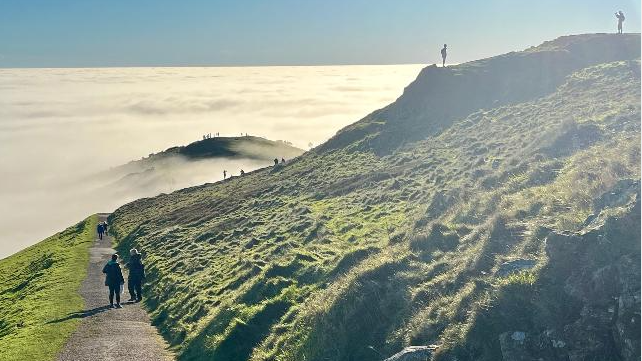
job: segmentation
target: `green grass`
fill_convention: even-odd
[[[538,293],[539,272],[547,263],[543,242],[547,231],[576,231],[589,214],[600,211],[593,202],[623,180],[640,179],[640,82],[634,71],[640,61],[617,61],[559,74],[549,92],[511,103],[493,102],[478,110],[441,122],[438,132],[430,125],[432,113],[422,108],[421,87],[431,82],[421,79],[398,102],[340,133],[333,141],[278,168],[265,169],[228,181],[196,187],[124,205],[110,217],[122,251],[135,246],[145,253],[149,274],[146,305],[155,324],[176,350],[180,360],[247,359],[256,361],[333,360],[380,360],[372,348],[388,356],[409,345],[440,343],[442,358],[497,360],[497,335],[523,320],[531,322],[535,314],[518,310],[531,304]],[[503,263],[518,258],[533,259],[538,264],[528,273],[500,278],[496,274]],[[473,67],[465,66],[461,78],[488,67],[492,60],[485,60]],[[488,336],[479,337],[483,325],[489,325]],[[394,126],[405,129],[386,134]],[[440,76],[434,68],[425,74]],[[517,80],[539,81],[537,76]],[[425,122],[424,127],[414,127],[415,122]]]
[[[97,216],[92,216],[74,226],[18,253],[0,261],[0,359],[10,361],[53,360],[79,323],[79,319],[65,319],[69,314],[83,308],[83,301],[78,292],[81,282],[85,277],[89,260],[89,249],[94,238]]]

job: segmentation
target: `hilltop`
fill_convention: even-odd
[[[209,160],[219,160],[223,159],[233,161],[237,160],[252,161],[266,165],[272,164],[273,159],[291,159],[302,154],[304,150],[295,147],[284,141],[272,141],[261,137],[251,136],[243,136],[239,137],[215,137],[196,141],[185,146],[176,146],[157,153],[153,153],[148,156],[108,170],[111,175],[115,174],[132,179],[137,176],[154,177],[160,177],[162,172],[175,172],[191,163],[192,164]]]
[[[240,137],[216,137],[200,140],[184,146],[176,146],[157,153],[152,153],[147,157],[118,166],[92,176],[90,180],[99,184],[101,188],[91,190],[92,194],[98,192],[110,198],[132,200],[137,198],[153,196],[182,188],[215,181],[222,178],[224,169],[228,176],[238,175],[241,169],[248,171],[272,165],[275,158],[289,160],[304,153],[304,150],[295,147],[284,141],[274,141],[254,136],[242,136]]]
[[[147,169],[159,166],[163,166],[165,162],[171,162],[171,158],[180,158],[181,160],[194,161],[215,158],[240,158],[271,162],[275,158],[281,159],[283,157],[290,159],[302,154],[304,150],[295,147],[289,143],[284,141],[272,141],[261,137],[251,136],[243,136],[239,137],[215,137],[196,141],[185,146],[178,146],[172,147],[158,153],[153,153],[139,160],[133,161],[112,170],[119,172],[125,172],[131,169]]]
[[[259,171],[233,181],[191,188],[122,206],[111,216],[122,250],[135,246],[145,250],[150,268],[148,305],[155,323],[184,360],[379,360],[411,345],[439,345],[433,357],[440,360],[514,360],[547,355],[555,360],[621,357],[629,361],[639,355],[639,338],[626,319],[640,304],[633,298],[639,288],[639,246],[640,110],[640,36],[595,34],[563,37],[527,50],[449,67],[426,67],[397,101],[344,129],[331,140],[283,167]],[[600,240],[616,235],[618,241],[605,250]],[[630,262],[627,274],[617,271]],[[597,284],[619,284],[612,289]],[[572,251],[575,242],[585,245]]]

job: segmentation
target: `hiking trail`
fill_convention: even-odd
[[[101,241],[96,234],[96,239],[90,250],[90,261],[86,279],[83,282],[79,291],[85,302],[85,309],[68,316],[70,318],[81,318],[81,322],[78,328],[72,335],[58,357],[57,361],[98,361],[119,360],[125,358],[131,358],[141,361],[173,361],[174,357],[168,350],[168,346],[152,325],[147,314],[140,304],[126,302],[129,297],[125,283],[125,290],[121,297],[122,309],[113,309],[109,307],[108,290],[104,283],[103,266],[115,251],[111,247],[113,238],[105,235]],[[99,213],[99,221],[105,221],[108,215]],[[126,268],[122,269],[126,277]]]

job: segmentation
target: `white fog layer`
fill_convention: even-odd
[[[183,187],[221,180],[223,168],[236,175],[241,168],[247,171],[268,165],[257,161],[222,159],[216,162],[201,161],[176,173],[166,189],[149,188],[143,182],[128,189],[127,182],[96,178],[95,174],[173,146],[189,144],[208,133],[233,136],[247,133],[273,140],[285,140],[302,149],[309,149],[309,142],[315,146],[329,138],[341,128],[394,101],[419,72],[421,65],[394,66],[258,67],[226,68],[115,68],[89,69],[0,69],[0,226],[0,259],[45,238],[96,212],[109,212],[128,201]]]

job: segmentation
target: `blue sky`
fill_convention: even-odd
[[[561,35],[594,32],[614,32],[616,28],[615,10],[623,10],[627,16],[625,32],[640,32],[640,1],[580,0],[567,1],[551,0],[455,0],[445,1],[409,0],[227,0],[0,0],[0,67],[85,67],[108,66],[279,65],[435,63],[439,61],[439,49],[444,42],[449,44],[449,62],[461,62],[521,49]]]

